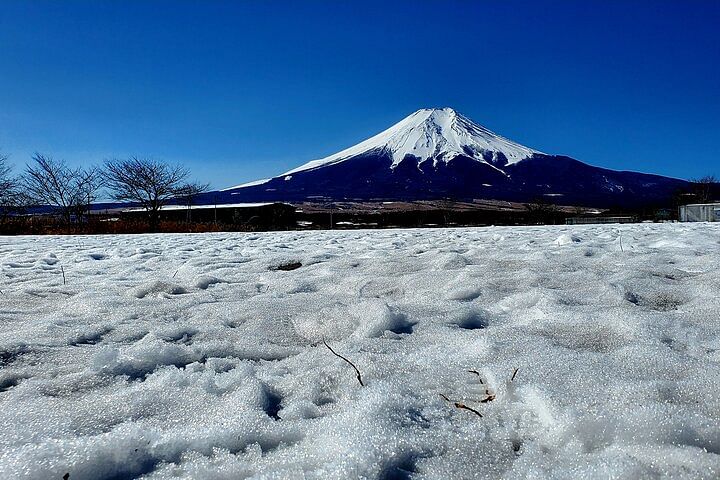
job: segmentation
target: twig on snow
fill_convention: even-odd
[[[63,280],[63,284],[66,285],[66,279],[63,266],[61,264],[61,269]]]
[[[359,370],[356,366],[355,364],[345,357],[335,352],[327,343],[323,338],[323,343],[331,352],[331,353],[340,358],[350,365],[351,366],[352,366],[356,373],[356,377],[359,382],[361,386],[365,386],[362,380],[361,374]]]
[[[455,408],[459,409],[463,409],[469,411],[482,418],[483,416],[479,411],[460,402],[457,402],[450,399],[446,396],[444,394],[440,393],[439,395],[445,400],[448,402],[453,404]]]
[[[481,377],[479,372],[475,370],[468,370],[469,373],[472,373],[478,376],[478,377],[480,384],[484,384],[484,383]]]
[[[515,378],[519,370],[519,368],[515,368],[511,377],[510,382],[514,381]]]

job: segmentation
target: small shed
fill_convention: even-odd
[[[693,204],[683,205],[679,207],[679,220],[682,222],[716,222],[720,221],[720,203],[708,203],[706,204]]]

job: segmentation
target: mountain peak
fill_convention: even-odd
[[[516,143],[496,134],[448,107],[420,109],[386,130],[354,146],[330,156],[309,162],[284,174],[287,175],[338,163],[359,155],[374,152],[392,157],[392,169],[408,157],[412,157],[419,163],[431,160],[434,164],[440,161],[448,162],[458,156],[469,157],[484,163],[507,165],[519,162],[539,152]]]
[[[441,107],[439,108],[427,108],[421,109],[415,112],[415,113],[424,112],[437,113],[438,115],[449,114],[456,115],[457,113],[453,108],[449,107]]]
[[[406,119],[416,119],[418,122],[417,126],[419,126],[423,123],[434,125],[448,125],[456,121],[459,115],[455,110],[449,107],[442,108],[431,108],[421,109],[406,117]]]

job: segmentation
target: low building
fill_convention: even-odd
[[[633,216],[589,216],[587,217],[570,217],[566,218],[566,225],[602,224],[631,223],[635,223],[639,220]]]
[[[293,205],[282,203],[238,203],[234,204],[202,205],[166,205],[161,208],[159,214],[161,221],[193,222],[200,223],[215,223],[235,226],[242,229],[281,229],[294,228],[296,221],[295,215],[296,209]],[[127,218],[146,218],[147,212],[143,209],[135,207],[120,210],[120,216]]]
[[[706,204],[693,204],[683,205],[679,207],[679,220],[682,222],[716,222],[720,221],[720,203],[708,203]]]

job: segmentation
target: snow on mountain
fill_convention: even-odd
[[[393,160],[392,169],[408,156],[417,157],[419,164],[430,159],[435,164],[440,161],[447,162],[460,155],[466,156],[485,163],[507,165],[514,164],[541,152],[523,146],[494,133],[450,108],[441,109],[420,109],[388,129],[354,146],[327,157],[309,162],[284,174],[286,175],[339,163],[347,159],[370,152],[383,152],[391,155]]]
[[[262,185],[270,181],[272,179],[266,178],[265,179],[261,179],[253,181],[248,182],[223,189],[219,190],[221,191],[227,191],[246,187]]]

